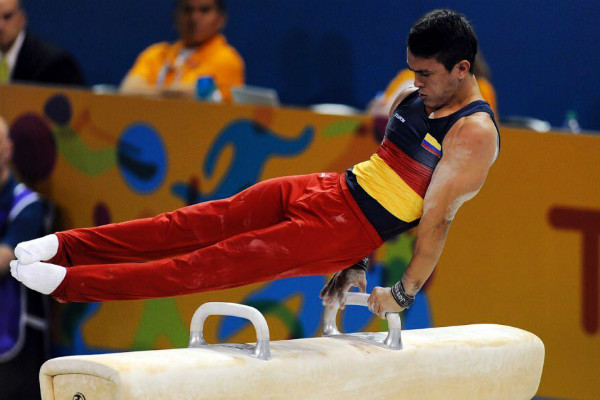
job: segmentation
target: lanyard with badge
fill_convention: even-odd
[[[181,79],[183,71],[183,66],[187,60],[193,52],[193,50],[184,48],[179,51],[176,57],[174,62],[167,60],[164,64],[158,76],[157,81],[157,87],[163,87],[167,74],[175,73],[175,78],[174,76],[173,82],[179,81]]]

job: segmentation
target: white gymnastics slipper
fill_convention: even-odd
[[[30,289],[37,291],[44,294],[50,294],[57,288],[64,279],[67,271],[64,267],[53,264],[40,262],[36,262],[29,264],[24,264],[18,260],[14,260],[10,262],[11,275]]]
[[[55,256],[58,250],[59,244],[58,238],[54,233],[40,238],[24,242],[18,244],[15,250],[15,255],[21,264],[30,264],[39,261],[45,261],[50,259]]]

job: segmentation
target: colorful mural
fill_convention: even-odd
[[[322,115],[296,109],[219,105],[172,99],[160,100],[41,88],[0,85],[0,112],[9,122],[16,150],[14,164],[24,178],[54,202],[60,211],[59,228],[90,226],[150,216],[190,204],[226,197],[258,181],[278,176],[342,170],[369,157],[377,149],[383,123],[364,116],[345,117]],[[593,385],[600,365],[598,242],[600,227],[600,168],[589,168],[600,163],[600,138],[503,129],[501,154],[479,196],[461,209],[453,225],[442,257],[433,275],[411,309],[402,315],[405,328],[485,323],[505,324],[532,331],[545,342],[546,359],[539,396],[562,398],[600,398],[600,387]],[[79,354],[136,349],[154,349],[187,346],[190,319],[198,306],[211,300],[250,304],[265,313],[274,340],[320,335],[322,309],[318,294],[328,277],[303,277],[247,286],[235,289],[163,299],[95,304],[57,304],[54,340],[56,354]],[[389,286],[400,278],[410,259],[414,237],[410,232],[387,243],[374,254],[368,274],[368,291],[377,285]],[[204,331],[209,342],[247,342],[255,339],[252,327],[234,318],[209,317]],[[349,331],[377,331],[387,329],[384,322],[358,307],[350,307],[340,315],[340,326]]]
[[[208,178],[212,177],[215,173],[216,166],[227,147],[234,153],[227,167],[227,172],[221,178],[217,187],[210,193],[202,193],[197,175],[192,177],[193,184],[185,182],[175,182],[172,186],[172,191],[174,195],[180,198],[188,205],[210,200],[229,197],[260,181],[264,166],[272,157],[297,157],[309,146],[314,137],[314,129],[308,125],[296,138],[285,138],[269,130],[269,128],[255,121],[248,119],[241,119],[233,122],[218,133],[210,147],[207,154],[202,157],[203,161],[202,175]]]

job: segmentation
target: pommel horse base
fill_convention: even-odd
[[[189,348],[65,357],[49,360],[41,367],[40,380],[43,400],[76,400],[254,399],[478,399],[531,399],[536,393],[540,382],[544,359],[544,345],[537,336],[516,328],[499,325],[473,325],[401,331],[399,314],[388,314],[389,333],[368,333],[340,334],[335,323],[337,308],[327,309],[324,318],[324,337],[270,342],[268,326],[262,314],[251,307],[230,303],[207,303],[198,308],[192,319]],[[257,344],[207,344],[203,335],[204,322],[209,315],[229,315],[249,319],[256,329]],[[367,294],[348,293],[347,305],[366,305]]]

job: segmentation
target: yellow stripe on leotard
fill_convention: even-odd
[[[369,160],[355,165],[352,171],[356,176],[358,184],[362,187],[363,190],[376,200],[388,211],[396,217],[405,222],[411,222],[421,217],[423,206],[423,199],[395,172],[375,153]]]

